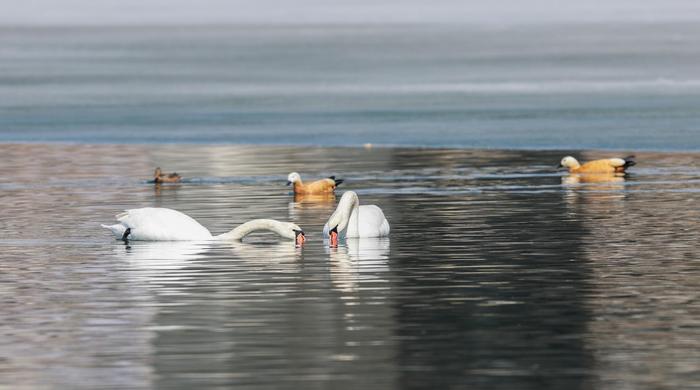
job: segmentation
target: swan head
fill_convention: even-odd
[[[290,185],[297,182],[301,182],[301,178],[299,174],[297,172],[293,172],[289,174],[287,180],[287,185]]]
[[[158,177],[162,175],[162,172],[160,167],[155,168],[154,177]]]
[[[359,200],[357,194],[352,191],[346,191],[342,196],[335,211],[331,215],[324,226],[324,236],[328,235],[332,246],[337,244],[339,233],[344,231],[347,229],[350,219],[351,214],[355,206],[359,206]]]
[[[574,157],[570,156],[567,156],[562,159],[560,163],[559,168],[567,168],[571,169],[573,168],[577,168],[581,165],[580,164]]]
[[[344,212],[338,208],[333,212],[324,226],[324,236],[328,235],[327,236],[332,239],[335,232],[336,237],[340,231],[344,231],[347,227],[350,218],[344,218]]]
[[[297,225],[293,223],[288,223],[289,227],[292,231],[294,235],[295,245],[298,246],[302,246],[305,242],[306,241],[305,234],[301,228]]]
[[[338,245],[339,240],[337,226],[335,227],[329,231],[330,246],[333,247],[337,247]]]

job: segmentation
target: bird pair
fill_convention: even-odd
[[[125,241],[131,240],[150,241],[182,241],[205,240],[239,241],[251,233],[258,231],[269,231],[285,238],[293,239],[297,246],[304,245],[306,238],[304,231],[297,224],[267,219],[258,219],[247,222],[226,233],[214,236],[210,231],[188,215],[175,210],[164,208],[142,208],[128,210],[116,216],[118,223],[113,225],[101,225],[113,233],[116,238]],[[329,240],[330,246],[338,246],[341,234],[353,238],[389,236],[389,224],[380,208],[373,205],[359,205],[359,198],[355,192],[347,191],[342,196],[335,211],[330,216],[324,227],[323,233]]]
[[[288,175],[288,186],[293,184],[293,189],[295,194],[303,194],[307,195],[316,194],[322,194],[333,193],[336,187],[345,181],[341,179],[337,179],[333,176],[312,182],[307,184],[303,182],[300,175],[295,172],[293,172]],[[160,167],[155,170],[153,179],[151,182],[156,184],[165,183],[177,183],[181,181],[181,176],[176,173],[163,173]]]

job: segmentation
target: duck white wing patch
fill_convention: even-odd
[[[626,162],[624,159],[620,158],[612,158],[607,161],[609,161],[611,166],[613,167],[617,167],[624,166]]]

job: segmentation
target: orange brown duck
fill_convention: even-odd
[[[154,173],[153,183],[176,183],[181,181],[181,177],[178,173],[173,173],[167,174],[162,172],[160,167],[157,167]]]
[[[559,166],[560,168],[564,167],[568,169],[570,173],[625,173],[628,168],[636,164],[633,155],[623,158],[614,158],[594,160],[581,164],[573,157],[567,156],[562,159]]]
[[[336,179],[334,175],[327,178],[318,180],[307,184],[303,183],[299,174],[295,172],[293,172],[288,175],[288,180],[287,185],[293,185],[294,193],[297,194],[320,194],[333,193],[336,187],[342,183],[343,179]]]

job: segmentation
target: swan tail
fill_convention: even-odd
[[[115,238],[122,239],[127,229],[124,225],[120,224],[109,225],[101,224],[101,227],[110,230],[115,237]]]
[[[390,228],[388,220],[384,219],[380,228],[380,232],[381,236],[388,236],[390,232]]]

